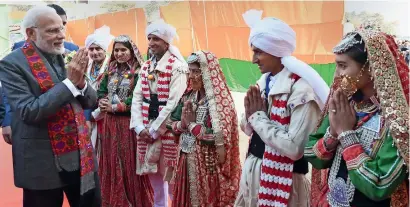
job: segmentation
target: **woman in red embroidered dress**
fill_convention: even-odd
[[[99,174],[101,182],[102,202],[102,206],[113,207],[134,207],[138,206],[145,207],[152,207],[153,203],[152,189],[147,176],[142,176],[136,175],[136,140],[135,133],[129,129],[130,119],[130,110],[133,90],[138,79],[138,72],[143,62],[143,60],[137,47],[128,36],[122,35],[115,38],[114,43],[114,48],[108,66],[108,71],[105,72],[98,91],[100,113],[105,113],[101,137],[101,147],[99,165]]]
[[[190,74],[189,76],[190,86],[177,107],[172,114],[168,123],[168,128],[172,130],[175,135],[179,135],[180,156],[175,179],[173,207],[208,206],[233,206],[239,187],[240,174],[241,172],[239,156],[239,139],[237,121],[237,117],[232,98],[228,88],[217,58],[211,52],[200,51],[191,55],[188,59]]]

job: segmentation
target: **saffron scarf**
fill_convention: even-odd
[[[76,101],[73,101],[63,106],[55,115],[48,118],[48,132],[52,149],[55,159],[56,166],[59,172],[65,171],[70,172],[80,170],[80,175],[81,195],[95,188],[94,173],[95,165],[94,167],[93,148],[88,132],[88,127],[86,123],[83,110],[80,104]],[[38,82],[42,93],[44,93],[55,86],[45,64],[31,42],[27,41],[22,48],[23,53],[27,59],[32,73]],[[81,159],[77,163],[78,157],[79,154]]]

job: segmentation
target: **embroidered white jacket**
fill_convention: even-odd
[[[250,137],[254,130],[261,138],[265,144],[277,150],[283,155],[293,160],[298,160],[304,155],[304,148],[308,140],[309,134],[314,130],[321,112],[318,103],[318,98],[315,94],[314,91],[306,81],[300,78],[292,87],[291,77],[290,79],[291,72],[284,68],[279,74],[278,72],[275,82],[270,90],[268,99],[269,105],[268,114],[262,111],[256,112],[249,117],[248,122],[247,121],[244,114],[241,123],[241,129]],[[282,129],[270,120],[270,114],[272,103],[272,97],[283,93],[290,93],[287,106],[291,111],[291,120],[288,131]],[[258,85],[262,94],[265,94],[266,79],[269,74],[265,73],[257,82]]]
[[[166,130],[165,122],[170,114],[174,109],[177,105],[187,87],[187,78],[188,68],[187,64],[176,58],[172,66],[172,75],[171,80],[169,86],[170,91],[168,100],[166,106],[160,111],[159,115],[155,121],[151,122],[149,132],[154,135],[154,138],[164,134]],[[133,96],[131,110],[131,118],[130,129],[134,129],[138,135],[145,127],[143,124],[142,108],[143,98],[142,89],[141,78],[139,78],[133,93]],[[171,54],[168,50],[161,59],[157,63],[157,67],[153,69],[154,65],[151,61],[150,70],[157,70],[161,72],[166,72],[166,67],[169,63],[168,62]],[[157,94],[157,78],[155,78],[155,81],[150,83],[150,94]]]

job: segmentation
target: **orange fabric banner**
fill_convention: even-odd
[[[344,12],[344,1],[310,1],[306,2],[300,1],[285,2],[269,1],[232,1],[228,2],[208,1],[179,1],[160,7],[160,16],[168,23],[175,27],[179,36],[179,41],[174,40],[174,44],[178,47],[183,55],[187,56],[194,51],[202,49],[212,51],[219,57],[251,61],[252,53],[248,44],[249,30],[242,17],[243,13],[250,9],[263,10],[263,17],[276,17],[288,23],[295,31],[297,35],[297,46],[294,55],[307,63],[328,63],[334,61],[332,49],[342,37],[343,29],[342,21]],[[68,25],[67,35],[78,45],[83,46],[86,36],[92,33],[95,29],[105,25],[109,26],[113,35],[127,34],[135,41],[142,53],[146,53],[148,45],[145,34],[146,22],[145,12],[141,7],[126,11],[99,15],[85,19],[72,21]]]

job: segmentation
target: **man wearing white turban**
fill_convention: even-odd
[[[92,85],[95,89],[98,85],[97,77],[105,71],[105,67],[108,61],[109,57],[107,57],[106,53],[111,42],[114,38],[114,36],[110,34],[110,28],[105,25],[95,31],[94,33],[87,36],[85,43],[86,48],[89,50],[89,55],[90,59],[88,67],[87,74],[91,80]]]
[[[168,185],[167,181],[171,181],[173,170],[177,164],[178,150],[178,146],[175,142],[175,138],[171,131],[166,128],[166,120],[177,105],[187,87],[187,80],[188,66],[178,49],[172,45],[172,41],[177,36],[176,29],[162,20],[159,20],[148,25],[146,32],[152,57],[143,65],[140,73],[140,77],[134,90],[131,112],[131,121],[130,128],[135,130],[138,136],[137,141],[137,174],[141,175],[148,174],[154,191],[154,207],[160,207],[167,206],[168,190]]]
[[[258,65],[263,74],[256,86],[250,86],[245,98],[245,115],[241,123],[242,130],[251,137],[248,153],[243,169],[240,184],[240,189],[235,206],[247,207],[260,206],[274,206],[309,207],[309,182],[304,175],[308,172],[308,164],[303,155],[308,136],[314,129],[320,113],[320,109],[328,95],[329,88],[316,71],[308,65],[291,56],[296,46],[296,35],[290,26],[278,19],[270,17],[261,19],[262,11],[251,10],[243,14],[245,21],[251,29],[249,43],[253,51],[253,63]]]
[[[86,38],[85,45],[89,52],[89,57],[90,59],[87,70],[87,76],[89,77],[90,85],[96,90],[98,90],[99,83],[103,73],[104,73],[108,62],[109,62],[109,56],[106,55],[109,46],[114,37],[114,36],[110,34],[110,28],[105,25],[100,28],[95,30],[93,34],[91,34]],[[88,114],[86,114],[87,123],[91,130],[91,138],[94,148],[96,147],[97,135],[97,121],[101,118],[99,109],[92,111],[90,110],[84,111]]]

